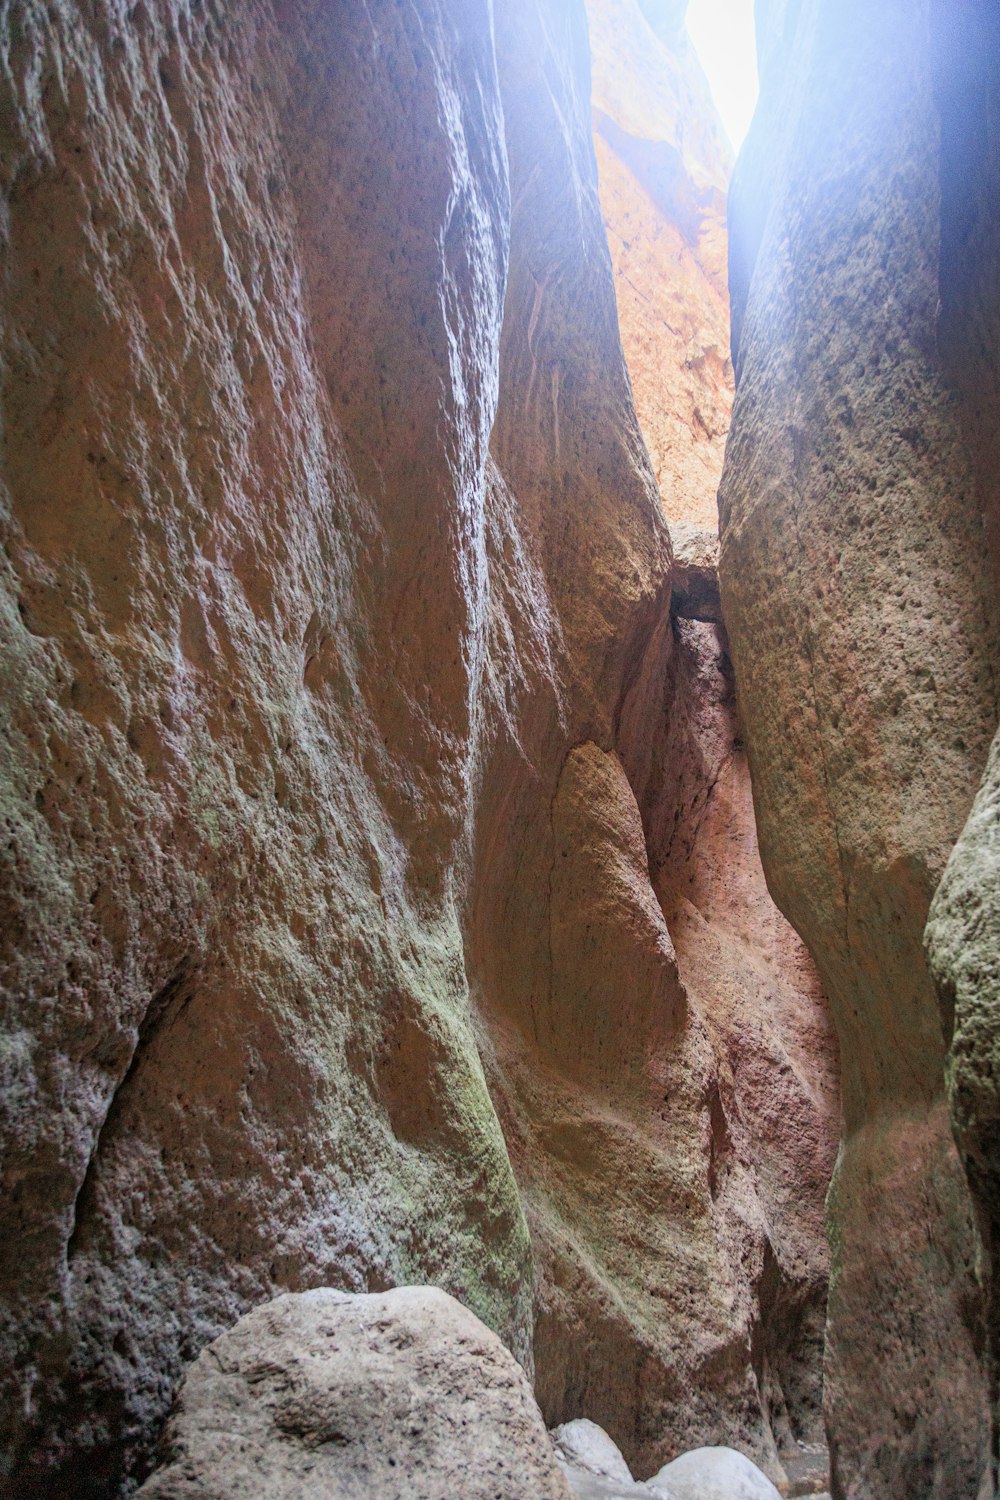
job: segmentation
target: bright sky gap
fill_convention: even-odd
[[[687,28],[709,80],[715,102],[734,149],[739,151],[747,132],[757,99],[758,86],[753,11],[753,0],[690,0],[687,16]]]

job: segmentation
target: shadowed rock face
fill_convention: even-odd
[[[738,389],[722,489],[722,588],[750,754],[761,847],[770,890],[813,952],[836,1017],[842,1054],[844,1134],[828,1210],[833,1254],[825,1392],[837,1496],[976,1496],[987,1457],[986,1395],[981,1366],[982,1324],[972,1207],[950,1127],[944,1089],[945,1038],[920,939],[932,894],[971,804],[997,719],[995,465],[996,264],[985,187],[995,182],[985,129],[984,56],[995,58],[995,19],[986,5],[961,8],[969,30],[951,32],[955,7],[890,3],[874,7],[809,0],[761,9],[762,104],[732,190],[731,280]]]
[[[815,1327],[826,1282],[817,1215],[829,1154],[831,1053],[813,983],[752,872],[733,874],[709,804],[738,803],[748,849],[753,839],[723,641],[704,621],[671,622],[669,541],[624,368],[592,149],[585,13],[561,0],[242,3],[6,7],[0,19],[3,612],[3,1191],[0,1197],[3,1483],[18,1495],[105,1496],[141,1472],[181,1371],[222,1328],[276,1291],[433,1281],[469,1305],[531,1370],[551,1421],[591,1413],[649,1470],[689,1443],[739,1438],[774,1468],[777,1436],[815,1420]],[[752,934],[737,912],[744,875],[756,891]],[[793,973],[807,1009],[786,1003]],[[703,824],[712,856],[693,856]]]

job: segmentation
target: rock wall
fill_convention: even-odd
[[[717,525],[717,494],[733,397],[727,282],[726,196],[732,165],[731,154],[703,73],[684,26],[685,5],[641,4],[639,0],[587,0],[593,67],[593,124],[602,207],[612,259],[622,340],[638,414],[668,521],[692,521],[715,532]]]
[[[960,394],[959,414],[975,477],[983,524],[991,603],[1000,597],[1000,432],[1000,290],[996,281],[1000,254],[1000,155],[997,124],[1000,117],[1000,19],[989,6],[981,4],[955,9],[940,5],[932,12],[938,44],[937,94],[941,118],[942,229],[939,340],[952,388]],[[988,1360],[993,1410],[994,1483],[1000,1447],[1000,1285],[995,1270],[998,1251],[998,1122],[1000,1106],[996,1060],[1000,1023],[997,967],[1000,957],[997,905],[997,742],[995,738],[982,784],[933,902],[926,938],[948,1045],[946,1080],[953,1130],[966,1167],[981,1239],[976,1267],[986,1291]]]
[[[509,221],[502,120],[488,5],[245,4],[141,3],[127,7],[8,6],[2,40],[5,724],[3,1343],[4,1478],[12,1493],[105,1494],[144,1455],[182,1364],[244,1309],[279,1289],[325,1284],[367,1289],[428,1278],[458,1292],[528,1361],[531,1335],[530,1248],[517,1191],[472,1038],[459,915],[480,746],[518,664],[485,652],[498,588],[529,588],[530,568],[487,558],[487,443],[494,419]],[[654,516],[645,527],[646,573],[663,571]],[[520,622],[526,654],[533,646],[537,608]]]
[[[10,1494],[113,1495],[141,1473],[183,1367],[242,1311],[282,1290],[435,1282],[473,1308],[535,1374],[548,1417],[594,1415],[649,1469],[693,1442],[734,1437],[777,1468],[776,1436],[809,1429],[817,1395],[815,1332],[826,1277],[816,1219],[829,1150],[830,1052],[812,980],[759,885],[724,642],[710,623],[671,621],[670,544],[624,367],[593,157],[585,12],[560,0],[244,3],[217,0],[7,6],[0,17],[3,728],[2,1045],[2,1481]],[[739,809],[743,855],[724,854],[727,804]],[[791,1180],[809,1184],[796,1213]]]
[[[833,1258],[827,1341],[826,1398],[837,1497],[978,1496],[988,1457],[986,1394],[980,1360],[983,1332],[972,1205],[953,1138],[944,1089],[945,1035],[921,940],[930,901],[973,798],[997,720],[998,641],[995,558],[996,284],[989,225],[995,217],[995,138],[986,81],[995,67],[995,18],[986,5],[803,3],[760,7],[762,103],[733,185],[730,269],[738,388],[721,495],[723,607],[731,636],[768,886],[813,953],[837,1020],[843,1071],[844,1132],[828,1209]]]

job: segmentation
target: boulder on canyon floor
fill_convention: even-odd
[[[767,1477],[743,1454],[727,1447],[707,1447],[685,1453],[661,1469],[650,1482],[651,1486],[661,1491],[667,1500],[780,1500],[779,1492]]]
[[[467,1308],[434,1287],[405,1287],[383,1294],[351,1295],[325,1289],[283,1296],[252,1311],[202,1352],[187,1376],[165,1434],[166,1463],[139,1491],[144,1500],[218,1500],[219,1495],[264,1496],[272,1500],[508,1500],[570,1500],[526,1376],[507,1349]]]
[[[552,1431],[551,1437],[561,1459],[596,1476],[622,1483],[632,1483],[632,1476],[623,1456],[615,1443],[596,1423],[584,1418],[564,1423]]]

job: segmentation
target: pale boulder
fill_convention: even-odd
[[[561,1425],[552,1431],[552,1438],[558,1454],[568,1463],[591,1474],[619,1483],[633,1484],[632,1474],[618,1447],[600,1425],[583,1417]]]
[[[460,1495],[467,1500],[570,1500],[525,1374],[507,1349],[466,1307],[434,1287],[404,1287],[386,1293],[354,1295],[324,1289],[285,1295],[252,1311],[201,1353],[189,1372],[166,1431],[167,1464],[140,1489],[144,1500],[213,1500],[220,1495],[266,1496],[275,1500],[437,1500]]]
[[[779,1492],[766,1475],[741,1453],[727,1447],[702,1447],[683,1454],[662,1468],[650,1482],[650,1488],[670,1500],[780,1500]]]

